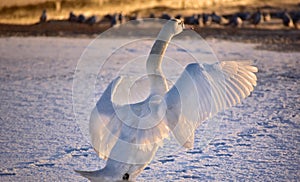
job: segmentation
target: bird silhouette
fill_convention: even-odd
[[[44,9],[42,12],[41,16],[40,17],[40,21],[41,23],[46,22],[47,18],[47,11]]]

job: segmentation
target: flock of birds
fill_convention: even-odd
[[[293,27],[298,29],[298,25],[300,18],[300,11],[291,11],[289,12],[286,10],[271,13],[263,12],[258,8],[257,11],[253,13],[247,12],[238,12],[234,14],[223,15],[219,15],[215,12],[210,13],[194,14],[191,16],[183,16],[180,14],[178,14],[174,17],[166,13],[162,13],[161,16],[155,16],[152,12],[147,18],[159,18],[169,20],[173,18],[180,19],[184,21],[184,23],[189,25],[208,26],[213,24],[217,24],[225,26],[237,27],[241,27],[246,23],[254,25],[255,27],[261,23],[270,21],[272,19],[281,19],[284,26],[289,27]],[[91,25],[105,23],[110,23],[111,28],[116,25],[121,24],[129,20],[137,20],[142,17],[140,17],[137,15],[129,16],[122,13],[108,14],[104,16],[97,22],[97,16],[94,15],[87,17],[82,14],[76,15],[70,11],[68,21],[70,22],[83,23]],[[40,22],[47,22],[47,13],[44,9],[40,17]]]

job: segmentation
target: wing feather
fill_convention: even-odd
[[[149,108],[147,99],[144,101],[137,103],[129,104],[131,103],[124,104],[124,97],[128,96],[127,92],[126,92],[131,85],[131,78],[127,77],[118,77],[110,83],[97,103],[91,114],[89,126],[91,139],[93,147],[100,157],[104,159],[111,158],[122,162],[135,163],[144,163],[148,160],[145,156],[143,157],[130,158],[122,152],[126,151],[129,155],[129,151],[136,153],[139,151],[148,152],[150,157],[151,151],[156,150],[158,146],[162,146],[163,140],[169,136],[169,128],[164,120],[162,120],[153,127],[140,128],[139,125],[143,124],[148,127],[147,123],[152,121],[156,117],[146,117]],[[126,150],[120,150],[122,147],[126,147]],[[164,109],[162,107],[157,109]],[[129,100],[126,97],[125,100]]]
[[[188,65],[173,87],[169,91],[165,96],[167,107],[166,116],[169,127],[179,143],[188,148],[193,147],[195,129],[205,120],[218,112],[235,105],[241,102],[242,99],[250,95],[256,85],[256,81],[257,79],[255,73],[258,71],[256,67],[251,65],[251,62],[245,62],[227,61],[225,62],[210,64],[203,64],[203,65],[194,63]]]
[[[112,81],[108,86],[97,103],[92,112],[90,118],[89,126],[89,130],[91,138],[91,141],[95,151],[98,153],[99,157],[104,158],[102,159],[107,159],[112,148],[116,142],[118,138],[122,124],[117,118],[115,112],[114,105],[112,102],[112,96],[118,86],[122,80],[122,77],[118,77]]]
[[[236,101],[234,97],[236,96],[236,94],[232,88],[230,87],[224,82],[225,83],[221,83],[225,89],[226,93],[225,95],[226,95],[229,101],[229,105],[228,103],[227,107],[230,107],[236,104]]]
[[[239,79],[238,80],[235,76],[231,78],[231,79],[239,90],[240,95],[242,96],[241,99],[246,97],[247,95],[246,91],[247,93],[247,88],[245,87],[243,83],[241,83]]]

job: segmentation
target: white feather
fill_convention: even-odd
[[[180,77],[175,84],[165,96],[167,107],[168,108],[166,116],[168,124],[179,143],[187,148],[191,148],[193,145],[194,137],[193,139],[195,129],[205,120],[220,111],[221,111],[238,103],[244,98],[248,96],[256,84],[256,75],[252,72],[257,72],[257,67],[251,66],[249,62],[243,62],[227,61],[225,62],[217,63],[209,65],[210,64],[205,64],[201,65],[196,63],[188,65]]]

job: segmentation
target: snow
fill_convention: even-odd
[[[87,137],[83,136],[77,121],[86,117],[78,115],[76,119],[73,110],[72,90],[74,74],[77,64],[84,50],[92,40],[87,38],[21,37],[12,37],[8,38],[0,38],[0,133],[0,181],[86,181],[72,170],[74,169],[94,170],[104,166],[105,162],[98,158],[89,143]],[[223,180],[246,181],[298,181],[300,177],[299,173],[300,167],[300,79],[299,52],[290,53],[256,50],[257,45],[209,39],[208,43],[220,60],[242,60],[246,59],[255,60],[254,64],[259,68],[257,86],[252,94],[239,105],[218,115],[212,120],[219,120],[219,127],[216,131],[214,138],[204,148],[199,142],[202,138],[200,129],[196,138],[195,149],[187,151],[181,150],[166,154],[154,160],[138,178],[138,181],[219,181]],[[110,80],[116,75],[123,57],[115,53],[116,63],[105,65],[102,69],[103,73],[96,83],[96,88],[100,91],[95,94],[98,98]],[[135,57],[147,54],[152,43],[143,43],[139,46],[127,47],[128,56]],[[184,50],[170,47],[170,51],[177,52],[176,58],[180,59]],[[108,50],[114,50],[112,40],[107,39]],[[168,71],[175,74],[171,80],[175,79],[181,72]],[[131,70],[134,68],[127,67],[123,70]],[[183,60],[182,64],[186,64],[187,60]],[[165,66],[166,71],[170,66]],[[122,39],[120,43],[126,41]]]

